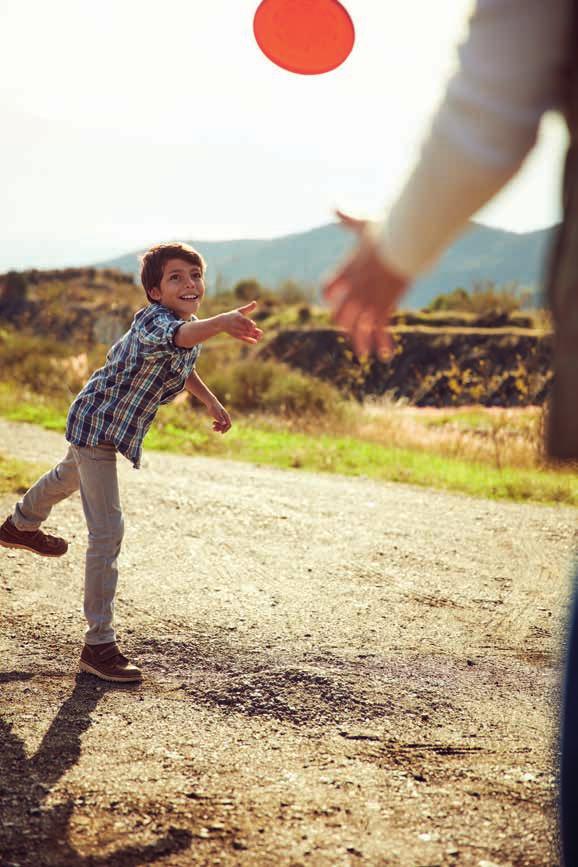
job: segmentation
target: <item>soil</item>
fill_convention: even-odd
[[[557,865],[556,740],[562,645],[576,523],[576,510],[484,501],[415,487],[147,451],[140,471],[118,458],[126,526],[116,613],[120,645],[145,670],[143,685],[117,686],[77,672],[84,627],[81,608],[86,529],[78,494],[55,507],[44,529],[70,539],[69,553],[58,561],[0,548],[0,864],[112,867],[142,864],[334,867],[338,865],[478,865]],[[1,421],[0,451],[25,459],[54,464],[65,451],[62,435]],[[13,500],[4,497],[2,515],[9,512]]]

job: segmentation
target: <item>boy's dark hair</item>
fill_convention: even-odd
[[[141,281],[149,302],[156,302],[149,293],[151,288],[159,287],[165,264],[170,258],[180,258],[200,267],[203,275],[205,274],[206,264],[202,256],[188,244],[180,242],[169,242],[156,245],[145,252],[141,258]]]

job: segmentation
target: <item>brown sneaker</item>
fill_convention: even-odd
[[[104,644],[92,645],[85,644],[82,651],[80,661],[80,670],[94,675],[104,680],[118,682],[142,681],[142,674],[139,668],[130,662],[121,652],[116,642],[109,642]]]
[[[58,557],[64,555],[68,549],[68,544],[64,539],[46,534],[38,529],[34,531],[20,531],[13,523],[9,515],[0,528],[0,546],[11,548],[17,548],[31,551],[45,557]]]

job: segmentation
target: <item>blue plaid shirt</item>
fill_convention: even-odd
[[[183,390],[187,378],[193,369],[200,350],[200,343],[189,349],[177,347],[174,342],[176,331],[185,322],[169,309],[155,302],[135,313],[130,329],[109,349],[104,366],[96,370],[72,403],[67,418],[66,441],[79,446],[95,446],[101,442],[112,442],[118,451],[130,460],[135,468],[139,468],[143,441],[160,405],[167,403]]]

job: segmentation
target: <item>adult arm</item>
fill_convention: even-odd
[[[463,228],[470,217],[493,197],[516,173],[535,143],[540,120],[546,110],[563,106],[569,51],[569,0],[478,0],[470,22],[468,38],[459,50],[459,69],[449,83],[445,97],[422,149],[421,156],[399,198],[386,218],[374,229],[380,251],[393,268],[408,276],[414,276],[427,269]]]
[[[460,66],[449,86],[416,165],[396,203],[383,221],[375,223],[345,219],[346,224],[357,232],[360,243],[355,251],[326,283],[323,291],[334,311],[335,321],[350,332],[358,356],[375,350],[385,355],[390,343],[385,331],[390,315],[414,277],[427,269],[465,226],[469,218],[514,176],[534,143],[541,116],[546,109],[563,105],[569,53],[569,0],[478,0],[470,25],[469,36],[459,52]]]

